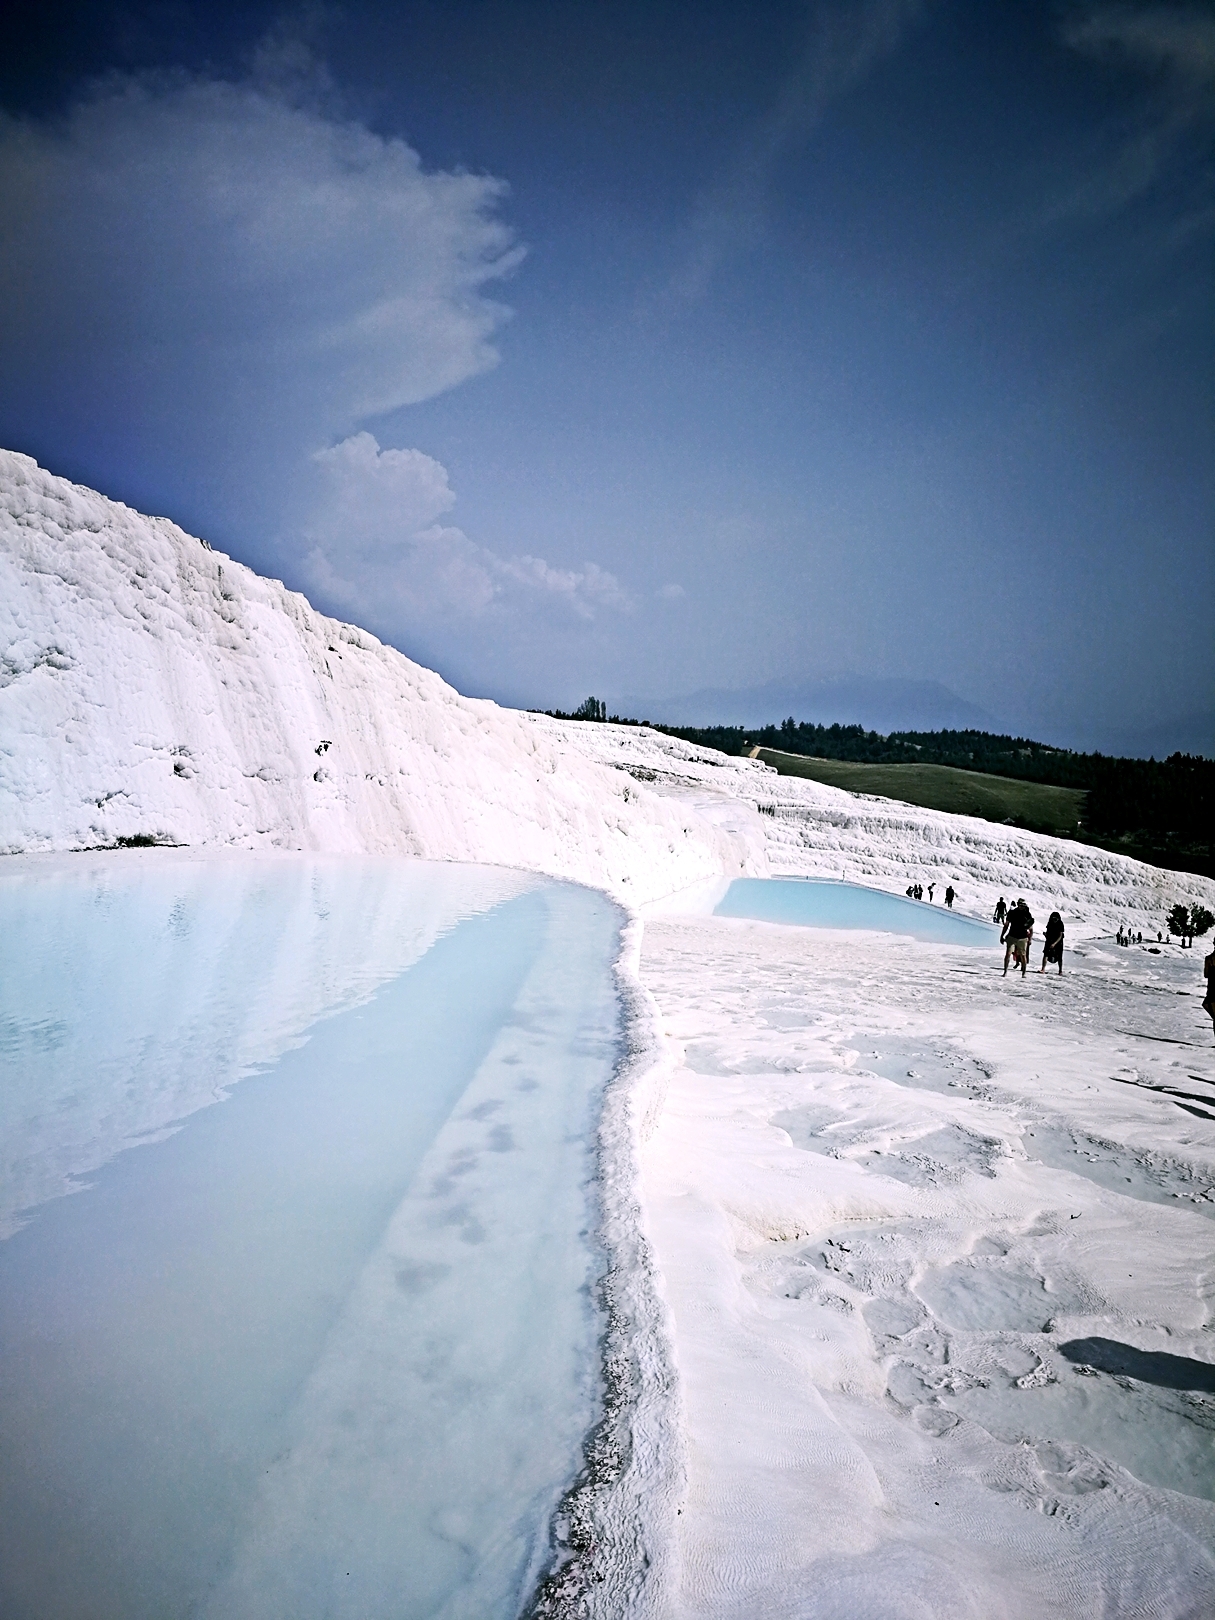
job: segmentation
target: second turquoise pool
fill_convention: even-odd
[[[713,914],[717,915],[824,928],[884,931],[928,942],[990,947],[998,943],[998,931],[990,924],[935,905],[844,882],[795,878],[742,878],[734,881]]]

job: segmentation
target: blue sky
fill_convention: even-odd
[[[0,441],[142,508],[163,513],[439,669],[464,690],[535,706],[858,676],[942,683],[1000,723],[1050,741],[1112,747],[1215,709],[1212,237],[1215,232],[1215,18],[1208,7],[857,0],[851,4],[666,5],[457,3],[309,8],[51,4],[25,16],[0,67],[0,300]]]

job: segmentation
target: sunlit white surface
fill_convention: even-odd
[[[1069,947],[1064,974],[1001,975],[1002,952],[923,946],[876,931],[791,927],[704,915],[648,921],[640,967],[675,1055],[662,1113],[640,1156],[644,1210],[671,1311],[686,1449],[686,1492],[676,1525],[676,1578],[666,1612],[686,1620],[988,1620],[1108,1620],[1112,1617],[1215,1615],[1215,1417],[1211,1266],[1215,1189],[1215,1064],[1192,951]]]
[[[7,1455],[0,1520],[0,1607],[8,1616],[514,1615],[543,1557],[550,1512],[574,1471],[597,1397],[590,1190],[593,1122],[618,1035],[611,975],[620,919],[608,900],[589,891],[497,871],[372,861],[140,861],[50,865],[0,887],[4,915],[6,1055],[21,1087],[10,1098],[25,1224],[0,1247],[0,1417]],[[67,1197],[53,1195],[88,1168],[90,1186]]]

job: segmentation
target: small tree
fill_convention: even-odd
[[[1210,910],[1200,904],[1194,904],[1188,907],[1184,904],[1178,902],[1170,910],[1167,920],[1168,932],[1179,936],[1183,946],[1192,946],[1195,937],[1203,937],[1215,924],[1215,919]]]

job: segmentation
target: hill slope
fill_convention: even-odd
[[[783,775],[800,776],[859,793],[889,797],[925,807],[1000,821],[1010,819],[1061,834],[1076,833],[1085,797],[1084,791],[974,772],[937,764],[869,764],[809,757],[760,748],[758,757]]]

